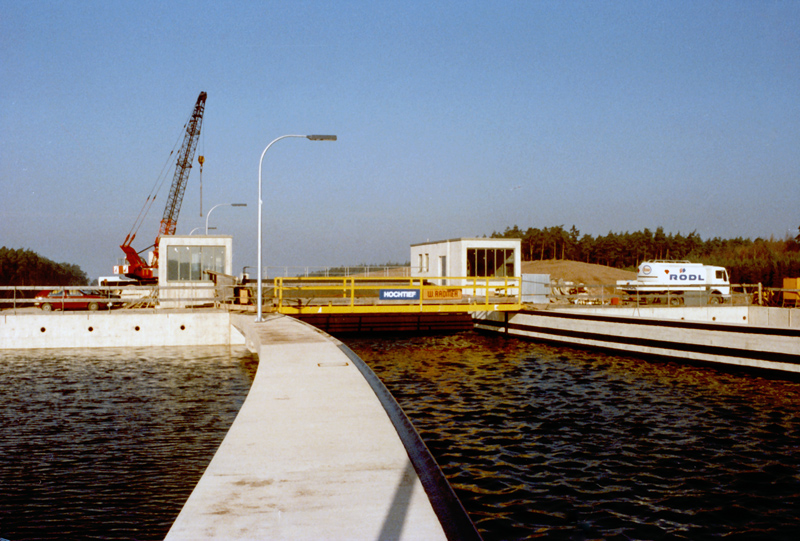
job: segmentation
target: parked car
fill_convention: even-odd
[[[54,290],[50,291],[43,291],[37,294],[33,305],[38,306],[44,311],[61,310],[79,310],[83,309],[95,311],[102,307],[110,309],[115,305],[120,305],[120,296],[103,292],[99,292],[79,290]]]

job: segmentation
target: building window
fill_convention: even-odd
[[[205,271],[225,272],[225,246],[182,246],[170,245],[167,252],[167,281],[207,281],[211,278]]]
[[[512,248],[467,248],[467,277],[515,277],[514,270],[515,250]]]

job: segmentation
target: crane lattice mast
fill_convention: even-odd
[[[168,199],[161,222],[158,236],[155,245],[157,251],[159,238],[164,235],[173,235],[176,230],[178,218],[188,178],[190,173],[201,128],[203,114],[207,95],[205,92],[201,92],[196,103],[190,120],[187,125],[184,141],[178,155],[178,160]]]

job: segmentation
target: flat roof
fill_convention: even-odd
[[[212,235],[200,234],[196,234],[192,235],[188,234],[182,234],[180,235],[162,235],[161,239],[162,238],[174,239],[187,238],[232,238],[232,235],[228,235],[216,234]]]
[[[447,242],[470,241],[520,241],[523,239],[517,238],[508,238],[486,237],[476,237],[472,238],[468,237],[460,237],[462,238],[457,238],[435,241],[430,241],[421,243],[411,244],[411,247],[434,244],[438,244]]]

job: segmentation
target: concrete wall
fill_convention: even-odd
[[[800,309],[795,309],[749,305],[734,306],[728,305],[704,305],[675,307],[663,306],[610,306],[577,306],[551,307],[551,310],[568,312],[572,310],[582,314],[605,315],[654,319],[734,324],[771,327],[800,328]]]
[[[748,307],[708,308],[654,309],[661,317],[649,317],[642,308],[642,314],[633,314],[630,309],[591,308],[539,310],[510,314],[506,323],[505,314],[488,312],[476,313],[476,328],[506,333],[543,341],[564,343],[571,346],[609,349],[636,355],[642,354],[786,371],[800,372],[800,335],[796,327],[760,326],[740,321],[726,321],[726,319],[749,318]],[[770,311],[756,310],[757,317],[778,316]],[[687,311],[694,312],[695,318],[687,318]],[[685,316],[666,318],[667,314],[674,316],[681,313]]]
[[[229,345],[244,345],[243,334],[231,327],[230,314],[222,310],[156,312],[144,311],[28,313],[0,315],[0,349],[123,347]]]
[[[651,319],[721,323],[754,324],[751,320],[751,306],[722,306],[714,305],[673,307],[664,306],[581,306],[550,307],[549,310],[587,314],[620,317],[632,317],[646,319]]]
[[[781,327],[796,328],[800,328],[800,309],[794,309],[775,307],[749,306],[749,320],[752,325]]]

